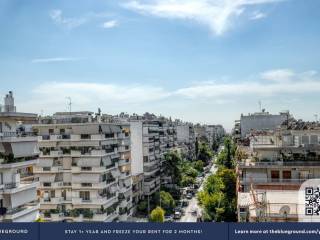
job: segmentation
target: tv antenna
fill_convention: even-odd
[[[67,105],[68,105],[70,115],[71,115],[72,109],[72,101],[71,97],[66,97],[66,98],[68,101]]]
[[[260,99],[258,103],[259,105],[259,111],[262,112],[262,104]]]

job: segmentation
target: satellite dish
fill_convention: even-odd
[[[279,212],[280,215],[286,215],[287,216],[290,212],[290,207],[287,205],[283,205],[285,206],[282,206]]]

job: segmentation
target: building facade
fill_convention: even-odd
[[[247,154],[246,158],[239,161],[237,165],[238,183],[238,217],[239,221],[298,221],[298,210],[299,206],[298,195],[298,191],[303,182],[309,179],[315,179],[320,178],[320,126],[316,123],[308,123],[300,121],[291,121],[288,125],[285,121],[280,128],[274,131],[255,132],[251,134],[250,141],[250,147],[244,147],[243,149]]]
[[[33,168],[38,162],[38,157],[37,138],[31,130],[31,124],[36,121],[37,115],[35,114],[16,112],[16,108],[14,105],[14,99],[11,91],[5,97],[4,101],[5,103],[0,112],[0,222],[31,222],[37,220],[39,213],[39,203],[37,197],[37,191],[38,181],[33,174]]]
[[[259,131],[270,130],[274,130],[282,124],[282,123],[290,118],[290,116],[289,112],[282,112],[278,114],[270,114],[270,113],[263,110],[262,112],[252,113],[254,114],[243,115],[242,113],[240,120],[240,132],[241,138],[245,138],[253,130]]]
[[[40,119],[39,123],[33,126],[38,135],[40,153],[39,162],[35,170],[40,182],[39,192],[40,196],[40,209],[42,217],[48,221],[108,221],[126,221],[132,212],[132,191],[130,141],[130,126],[125,124],[103,123],[99,114],[94,119],[91,112],[73,112],[71,113],[57,113],[52,117]]]

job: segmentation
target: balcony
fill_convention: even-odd
[[[240,183],[243,184],[252,184],[250,183],[257,184],[272,184],[270,185],[277,184],[291,184],[296,185],[296,184],[300,185],[304,182],[308,180],[309,179],[304,178],[292,179],[288,179],[270,178],[256,178],[256,177],[252,179],[248,178],[239,178]]]
[[[25,142],[30,141],[37,142],[38,137],[32,132],[0,132],[0,142]]]
[[[16,159],[12,161],[5,161],[0,155],[0,169],[9,169],[20,168],[24,168],[30,166],[32,166],[38,164],[39,161],[37,157],[30,158],[26,158]]]
[[[288,168],[297,167],[311,167],[309,168],[315,167],[319,167],[320,165],[320,161],[259,161],[245,160],[247,161],[237,163],[239,167],[244,168],[265,168],[290,167]]]
[[[72,188],[75,189],[103,189],[107,187],[108,186],[106,182],[101,182],[97,183],[72,183]]]
[[[39,182],[37,178],[36,178],[32,181],[24,181],[16,182],[6,183],[2,186],[4,186],[3,190],[3,194],[12,194],[17,193],[22,191],[26,191],[32,189],[37,190],[35,189],[39,186]]]
[[[99,173],[97,174],[103,173],[107,170],[106,169],[105,167],[82,167],[74,166],[71,168],[71,172],[74,174],[79,173]]]
[[[66,201],[65,200],[63,197],[50,197],[48,198],[41,198],[40,200],[40,204],[53,204],[55,205],[60,204]]]
[[[62,166],[46,167],[42,167],[36,166],[35,168],[34,166],[33,172],[37,174],[47,173],[51,173],[52,174],[61,172],[65,171]]]
[[[132,162],[128,159],[124,160],[120,160],[118,164],[120,165],[118,166],[122,166],[130,164]]]
[[[131,173],[129,172],[121,172],[119,178],[120,179],[125,179],[129,177],[131,177]]]
[[[30,219],[30,221],[35,221],[38,213],[39,207],[40,205],[37,203],[33,204],[31,204],[16,208],[12,209],[7,211],[3,219],[7,221],[13,221],[11,222],[18,221],[16,220],[23,217],[25,219]]]
[[[96,197],[88,199],[83,199],[79,197],[80,198],[72,198],[72,204],[75,205],[100,205],[98,206],[104,205],[108,206],[113,204],[114,203],[118,201],[117,196],[115,196],[113,197],[108,199],[107,197]]]

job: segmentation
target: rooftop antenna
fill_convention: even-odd
[[[72,108],[72,101],[71,97],[67,97],[65,98],[70,101],[68,102],[69,112],[71,116]]]
[[[260,99],[259,101],[259,107],[260,113],[262,110],[262,104]]]

